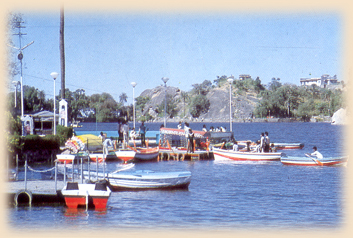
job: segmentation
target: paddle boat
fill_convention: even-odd
[[[125,162],[127,162],[133,159],[134,159],[136,153],[137,152],[131,149],[120,149],[116,151],[115,150],[115,154],[117,158],[124,161]]]
[[[281,158],[282,153],[278,152],[273,152],[267,153],[248,151],[250,152],[236,151],[223,149],[213,148],[213,152],[215,160],[221,160],[228,159],[240,161],[279,161]]]
[[[65,163],[65,162],[69,164],[69,163],[73,163],[74,159],[76,158],[76,154],[65,154],[61,153],[63,154],[58,154],[56,155],[57,161],[61,163]]]
[[[86,206],[86,208],[93,206],[97,210],[105,209],[109,198],[111,194],[111,189],[107,186],[106,181],[99,181],[94,184],[80,184],[76,182],[68,182],[66,186],[60,191],[65,200],[66,206],[69,208],[78,208],[78,206]]]
[[[319,160],[315,158],[311,157],[282,157],[281,160],[282,164],[287,165],[307,166],[344,166],[346,165],[348,161],[348,157],[336,157],[324,158]]]

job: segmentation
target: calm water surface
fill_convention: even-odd
[[[73,212],[62,206],[54,207],[29,207],[8,208],[8,225],[15,229],[43,230],[50,229],[60,229],[64,226],[73,229],[101,230],[102,228],[111,229],[132,229],[145,228],[149,229],[162,228],[182,229],[189,228],[240,229],[267,228],[332,229],[342,227],[345,223],[343,186],[346,167],[309,167],[285,166],[278,162],[197,161],[164,161],[162,162],[140,163],[135,165],[135,169],[150,169],[156,171],[173,171],[188,170],[192,172],[192,180],[188,190],[161,191],[119,192],[112,193],[106,211],[102,212],[80,210]],[[233,129],[236,139],[241,140],[246,139],[257,140],[260,132],[268,131],[272,142],[300,142],[306,144],[303,150],[284,151],[288,155],[301,156],[307,152],[311,152],[312,145],[316,145],[325,157],[342,155],[344,138],[342,132],[342,127],[321,123],[233,123]],[[99,131],[113,131],[117,124],[112,123],[107,125],[99,124]],[[111,162],[107,164],[107,170],[114,171],[117,167],[117,163]],[[202,129],[202,123],[192,123],[191,127],[196,130]],[[159,125],[147,124],[148,127],[158,129]]]

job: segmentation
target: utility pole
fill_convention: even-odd
[[[23,83],[23,65],[22,63],[23,55],[22,51],[29,46],[35,42],[33,41],[23,47],[22,46],[22,42],[21,40],[23,35],[27,35],[26,33],[22,33],[21,30],[21,29],[26,27],[20,24],[25,23],[23,22],[21,17],[18,17],[14,23],[13,26],[13,28],[18,28],[18,33],[12,34],[14,35],[18,35],[19,37],[19,48],[12,46],[11,47],[16,49],[19,50],[18,58],[20,61],[20,71],[21,75],[20,79],[21,97],[21,111],[22,131],[22,137],[24,134],[24,120],[23,122],[24,116],[24,102]]]
[[[64,99],[65,99],[65,60],[64,41],[64,9],[62,6],[60,13],[60,53],[61,71],[61,98]]]

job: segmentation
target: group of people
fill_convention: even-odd
[[[141,140],[141,146],[144,147],[146,146],[145,133],[146,135],[147,129],[143,121],[141,124],[137,133],[134,126],[129,134],[129,127],[126,121],[122,123],[118,122],[118,132],[119,136],[118,143],[122,143],[124,149],[127,145],[129,140],[129,136],[134,142],[136,138],[140,136]]]
[[[256,152],[270,152],[270,140],[267,130],[265,133],[261,133],[260,135],[260,139],[257,143],[256,150]],[[271,151],[272,153],[272,150]]]

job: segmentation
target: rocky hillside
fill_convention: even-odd
[[[185,117],[184,114],[184,102],[182,96],[182,92],[179,88],[173,87],[167,87],[167,95],[170,95],[175,104],[175,110],[177,113],[171,120],[178,121],[184,119],[192,121],[225,121],[229,120],[229,88],[226,84],[224,87],[216,87],[211,89],[206,96],[210,103],[209,109],[207,113],[201,114],[199,118],[193,118],[189,112],[189,108],[191,100],[194,95],[189,93],[189,99],[186,100],[185,107]],[[233,119],[243,121],[252,117],[252,113],[259,101],[255,93],[248,92],[241,95],[233,91],[232,100],[232,109]],[[147,89],[141,93],[140,97],[149,97],[150,99],[145,105],[143,109],[143,116],[147,113],[151,116],[153,121],[159,121],[163,119],[158,117],[158,112],[159,114],[158,106],[164,102],[165,93],[165,89],[162,85],[152,89]],[[141,111],[136,113],[141,116]]]

